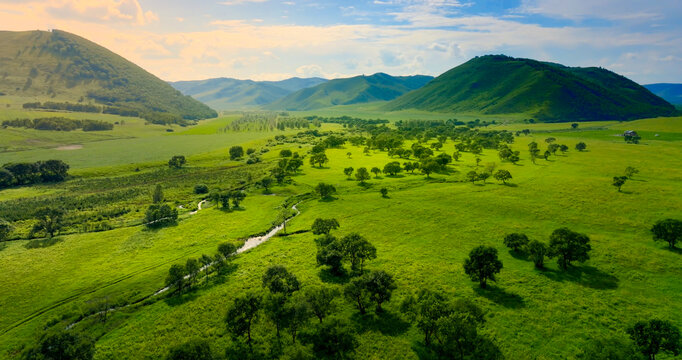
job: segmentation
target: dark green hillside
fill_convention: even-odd
[[[216,112],[205,105],[179,92],[166,83],[143,69],[112,52],[96,44],[78,36],[62,31],[55,30],[50,32],[39,31],[21,32],[0,32],[0,92],[26,102],[37,100],[80,102],[92,102],[136,110],[141,114],[158,112],[171,114],[186,119],[200,119],[217,116]]]
[[[674,107],[641,86],[622,76],[601,68],[571,68],[556,64],[546,63],[528,59],[520,59],[499,55],[475,58],[441,75],[422,88],[404,95],[386,105],[386,110],[397,110],[411,108],[433,111],[474,112],[489,114],[524,113],[544,121],[629,120],[639,118],[671,115],[675,113]]]
[[[350,78],[336,79],[308,88],[295,92],[267,107],[274,110],[308,110],[340,105],[348,105],[352,104],[391,100],[412,90],[420,88],[430,81],[433,77],[420,75],[412,76],[395,77],[382,73],[378,73],[370,76],[358,76]]]
[[[281,88],[290,92],[294,92],[299,90],[317,85],[329,81],[326,79],[317,77],[309,78],[304,78],[295,77],[279,81],[262,81],[259,83],[272,85]]]
[[[662,83],[653,84],[645,85],[643,86],[656,95],[659,96],[672,104],[678,105],[682,105],[682,84]]]

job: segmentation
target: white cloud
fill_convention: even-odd
[[[228,1],[220,2],[220,4],[228,6],[245,4],[250,3],[260,3],[268,1],[269,0],[230,0]]]
[[[523,0],[518,10],[522,13],[538,14],[551,17],[578,20],[589,18],[595,18],[619,21],[648,21],[668,17],[674,17],[682,15],[682,8],[678,0],[658,0],[654,1],[646,0],[573,0],[569,1],[563,0]]]

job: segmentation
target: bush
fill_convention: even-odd
[[[204,184],[196,184],[194,188],[194,193],[197,194],[205,194],[209,192],[208,186]]]

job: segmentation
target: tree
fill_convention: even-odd
[[[358,271],[362,274],[365,260],[371,260],[376,258],[376,248],[368,241],[363,237],[357,233],[351,233],[340,240],[339,245],[345,257],[350,261],[352,271]]]
[[[265,314],[272,322],[275,326],[278,343],[281,347],[281,330],[287,326],[291,314],[286,306],[287,300],[287,295],[280,293],[271,293],[264,299],[263,306]]]
[[[301,328],[307,324],[311,316],[311,309],[303,294],[299,293],[296,293],[288,299],[284,306],[285,313],[287,314],[286,322],[285,324],[289,331],[292,337],[292,343],[296,343],[297,336]]]
[[[497,257],[497,251],[494,247],[478,246],[469,253],[469,258],[465,259],[464,266],[465,273],[470,276],[472,281],[479,281],[480,287],[485,289],[488,279],[495,281],[495,274],[500,272],[503,266],[501,261]]]
[[[353,278],[344,288],[344,295],[348,301],[352,303],[360,312],[362,315],[366,314],[366,310],[369,302],[371,302],[370,295],[365,286],[365,282],[363,278]]]
[[[64,227],[63,217],[65,213],[62,209],[47,207],[37,209],[34,215],[37,221],[34,225],[30,233],[30,237],[39,232],[44,231],[46,235],[46,237],[51,238]]]
[[[618,192],[621,192],[621,188],[625,183],[628,178],[625,176],[615,176],[617,177],[613,177],[613,181],[612,185],[618,188]]]
[[[545,139],[545,141],[547,144],[551,144],[556,141],[556,138],[553,137],[549,137]]]
[[[384,187],[380,189],[380,192],[383,198],[387,198],[388,196],[388,189]]]
[[[234,254],[237,250],[237,248],[234,244],[225,242],[227,243],[222,243],[218,245],[218,253],[224,258],[228,258]]]
[[[577,129],[579,125],[578,123],[572,123],[571,126],[572,129]]]
[[[356,334],[349,324],[342,320],[335,318],[329,321],[317,325],[313,333],[306,338],[306,342],[312,344],[314,354],[316,359],[351,359],[359,343],[356,338]]]
[[[468,181],[472,182],[473,185],[477,179],[479,179],[478,175],[475,170],[474,172],[473,170],[469,172],[468,172],[466,176]]]
[[[246,154],[249,155],[254,154],[256,151],[257,150],[253,148],[249,148],[246,150]]]
[[[378,167],[374,167],[370,170],[373,174],[374,172],[375,178],[378,178],[378,176],[382,171]]]
[[[347,152],[346,154],[349,159],[351,158],[352,154],[351,152]]]
[[[321,152],[323,153],[313,153],[310,157],[309,161],[312,166],[315,166],[316,163],[320,169],[322,167],[324,163],[328,162],[328,159],[325,153]]]
[[[485,185],[487,179],[490,177],[490,173],[486,172],[482,172],[477,175],[477,180],[481,180]]]
[[[336,309],[334,301],[339,295],[339,291],[335,288],[324,286],[309,286],[304,289],[304,294],[306,301],[308,304],[311,312],[318,318],[320,323],[322,323],[324,318],[331,314]]]
[[[0,219],[0,242],[6,241],[8,238],[12,230],[12,227],[10,223],[2,219]]]
[[[175,223],[177,219],[178,215],[177,209],[172,208],[166,204],[151,204],[145,213],[145,217],[144,221],[146,226],[152,228],[159,227]]]
[[[572,261],[584,262],[590,258],[588,253],[591,249],[589,236],[578,233],[564,227],[554,230],[550,237],[548,256],[553,257],[557,256],[559,266],[564,270],[568,268]]]
[[[448,315],[452,310],[447,300],[442,294],[426,289],[421,289],[416,297],[411,295],[404,299],[400,306],[401,312],[406,315],[410,322],[415,323],[417,327],[424,335],[424,345],[429,346],[437,329],[437,320]]]
[[[262,278],[262,286],[269,289],[270,292],[274,294],[283,294],[285,297],[300,289],[300,283],[295,275],[291,274],[284,266],[280,265],[269,266]]]
[[[336,189],[333,185],[320,182],[315,188],[315,192],[323,199],[330,199],[332,195],[336,193]]]
[[[5,188],[13,186],[16,182],[16,180],[13,174],[8,170],[4,168],[0,168],[0,188]]]
[[[175,168],[177,169],[182,167],[186,162],[185,156],[181,155],[176,155],[171,158],[168,162],[168,166],[171,168]]]
[[[203,275],[206,281],[207,282],[208,282],[208,278],[210,271],[210,267],[213,263],[214,261],[212,257],[208,255],[204,254],[202,254],[202,255],[199,259],[200,264],[203,269],[204,275]]]
[[[402,169],[400,163],[396,161],[392,162],[390,162],[385,165],[383,169],[383,173],[393,176],[397,175]]]
[[[46,336],[44,335],[36,346],[27,350],[23,355],[23,359],[28,360],[88,360],[93,359],[95,348],[94,342],[88,338],[81,336],[69,331],[62,331],[58,333]]]
[[[370,179],[371,176],[365,167],[359,167],[355,174],[356,179],[362,184],[364,184],[366,180]]]
[[[316,258],[318,266],[328,266],[331,273],[335,275],[340,275],[344,272],[342,263],[344,255],[337,239],[330,235],[326,235],[316,240],[317,246],[317,251]]]
[[[653,234],[653,239],[656,241],[660,240],[668,242],[669,248],[671,249],[675,248],[676,242],[682,239],[682,221],[676,219],[672,219],[668,219],[660,220],[655,223],[651,229],[651,231]]]
[[[181,293],[185,285],[185,275],[187,274],[186,270],[183,266],[178,264],[174,264],[169,268],[169,272],[166,278],[165,283],[168,288],[173,288],[177,289]]]
[[[344,173],[348,178],[349,180],[351,177],[352,172],[353,174],[354,169],[353,167],[348,167],[344,169]]]
[[[639,173],[639,170],[631,166],[627,166],[625,170],[625,176],[629,179],[631,179],[635,174]]]
[[[566,153],[569,149],[568,145],[562,144],[559,149],[562,153]]]
[[[201,267],[198,260],[190,258],[191,259],[188,259],[185,265],[185,269],[188,276],[188,285],[191,289],[191,287],[196,281],[197,276]]]
[[[541,269],[544,267],[544,257],[548,254],[548,250],[547,246],[543,243],[536,240],[531,240],[527,245],[527,250],[530,256],[533,261],[536,268]]]
[[[157,184],[153,192],[152,197],[152,201],[155,205],[164,201],[164,196],[162,186],[159,184]]]
[[[279,152],[280,157],[288,158],[286,157],[292,157],[292,151],[288,149],[284,149]]]
[[[209,341],[205,339],[193,339],[184,343],[176,345],[171,348],[166,360],[214,360]]]
[[[576,144],[575,149],[582,152],[583,151],[586,149],[587,145],[583,142],[580,142]]]
[[[376,270],[364,275],[363,276],[363,280],[364,286],[369,295],[369,298],[376,303],[376,312],[379,313],[383,311],[382,306],[383,303],[391,299],[392,291],[396,289],[397,287],[391,275],[382,270]]]
[[[517,252],[523,248],[527,245],[529,241],[528,237],[524,234],[520,233],[512,233],[505,236],[503,241],[505,245],[514,251]]]
[[[427,178],[429,178],[431,173],[438,171],[441,167],[439,163],[434,160],[431,159],[426,161],[420,166],[420,169],[422,173],[427,175]]]
[[[436,162],[440,164],[443,168],[444,167],[450,163],[452,162],[452,158],[450,155],[443,153],[440,154],[434,158]]]
[[[646,356],[651,360],[655,360],[656,356],[659,352],[663,352],[671,354],[675,356],[679,355],[682,350],[682,346],[680,343],[680,330],[670,322],[663,320],[653,319],[648,321],[639,321],[627,330],[628,333],[641,353]]]
[[[548,158],[551,154],[552,153],[548,150],[546,150],[543,154],[544,159],[547,160],[548,160]]]
[[[240,190],[235,190],[231,192],[230,192],[229,196],[232,200],[233,205],[233,209],[238,209],[240,204],[244,199],[246,197],[246,193]]]
[[[576,357],[580,360],[644,360],[644,357],[640,354],[638,350],[631,341],[627,341],[618,337],[610,337],[606,338],[602,337],[598,337],[590,340],[586,345],[582,346],[582,353]]]
[[[205,194],[209,192],[208,186],[204,184],[196,184],[194,188],[194,193],[197,194]]]
[[[38,161],[36,165],[40,174],[40,177],[43,182],[56,182],[63,181],[68,175],[69,165],[64,162],[60,160],[49,160],[45,161]]]
[[[260,185],[263,186],[265,193],[269,193],[269,187],[274,183],[274,179],[271,177],[266,177],[262,179],[261,178]]]
[[[314,221],[311,227],[313,234],[320,235],[322,234],[327,235],[329,234],[331,230],[336,229],[340,226],[338,222],[335,218],[327,219],[318,218],[314,220]]]
[[[460,300],[455,303],[452,311],[446,316],[439,318],[437,322],[436,338],[439,344],[438,350],[443,355],[460,360],[471,359],[501,360],[503,357],[498,347],[490,340],[486,337],[478,333],[478,327],[482,326],[485,322],[482,310],[470,301]]]
[[[232,160],[236,160],[242,158],[244,155],[244,151],[242,147],[240,146],[232,146],[229,150],[230,159]]]
[[[554,155],[556,155],[556,151],[557,151],[560,149],[560,145],[555,143],[552,143],[548,145],[548,151],[552,153]]]
[[[258,319],[259,313],[262,307],[262,297],[259,295],[252,292],[248,292],[235,298],[234,302],[228,310],[226,317],[227,328],[234,338],[246,336],[247,342],[251,351],[252,351],[252,325]]]
[[[455,162],[459,161],[459,160],[461,156],[460,152],[459,151],[455,151],[452,156],[452,157]]]
[[[502,169],[500,169],[494,174],[494,178],[499,181],[502,181],[505,185],[508,180],[512,179],[512,176],[509,171]]]

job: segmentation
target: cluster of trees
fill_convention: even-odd
[[[627,180],[632,178],[635,174],[639,173],[639,170],[631,166],[627,166],[625,170],[625,175],[623,176],[614,176],[613,179],[612,185],[617,188],[618,192],[621,192],[621,187],[625,184]]]
[[[321,182],[314,188],[315,193],[322,199],[327,200],[331,199],[333,195],[337,192],[336,188],[332,185]]]
[[[43,103],[37,102],[24,103],[23,106],[24,109],[40,109],[57,110],[77,112],[100,113],[102,112],[102,107],[96,105],[75,103],[63,102],[64,103],[48,101]]]
[[[316,257],[318,266],[328,266],[331,273],[335,275],[341,275],[346,272],[343,266],[343,262],[349,262],[351,267],[352,274],[363,274],[365,261],[376,259],[376,248],[362,236],[357,233],[352,233],[347,235],[342,238],[338,238],[330,234],[331,231],[338,228],[339,224],[336,219],[327,219],[317,218],[311,227],[313,234],[322,236],[314,240],[317,244],[317,253]]]
[[[278,182],[276,183],[282,184],[287,176],[293,175],[297,173],[303,164],[303,160],[297,152],[286,149],[280,151],[280,159],[278,162],[277,167],[271,170],[271,176]]]
[[[61,117],[47,117],[49,118],[23,119],[6,120],[2,122],[2,127],[20,127],[39,130],[70,131],[80,129],[84,131],[100,131],[113,130],[114,124],[98,120],[80,120]]]
[[[165,282],[165,286],[169,289],[171,293],[176,292],[181,293],[186,290],[190,290],[203,279],[206,284],[211,273],[215,271],[220,275],[224,273],[227,268],[227,261],[237,252],[237,247],[231,243],[223,243],[218,246],[218,252],[212,256],[204,254],[197,259],[192,258],[188,259],[184,265],[180,264],[175,264],[170,267]]]
[[[167,204],[151,204],[146,211],[144,220],[145,226],[152,228],[156,228],[165,226],[173,224],[177,221],[178,215],[177,209],[173,208]]]
[[[69,165],[60,160],[48,160],[46,161],[40,161],[33,163],[12,163],[4,164],[0,169],[0,189],[17,185],[27,185],[48,182],[59,182],[64,180],[68,175]]]
[[[554,230],[550,236],[548,244],[535,240],[530,241],[526,235],[521,233],[513,233],[506,235],[503,241],[505,245],[515,252],[526,251],[533,261],[536,268],[544,268],[544,257],[551,258],[556,257],[558,265],[562,270],[566,270],[570,266],[572,262],[584,262],[588,260],[591,249],[590,240],[587,235],[576,232],[564,227]]]
[[[311,149],[311,154],[309,160],[311,166],[317,165],[320,169],[324,164],[328,162],[328,158],[325,152],[326,147],[324,143],[320,143],[316,145]]]
[[[245,199],[246,195],[245,191],[239,190],[227,190],[223,191],[218,188],[210,193],[209,198],[213,203],[217,204],[224,210],[234,210],[239,209],[241,202]],[[230,202],[232,202],[232,207],[230,207]]]
[[[186,163],[186,159],[185,156],[181,155],[174,155],[168,162],[168,166],[171,168],[179,169],[180,168]]]

